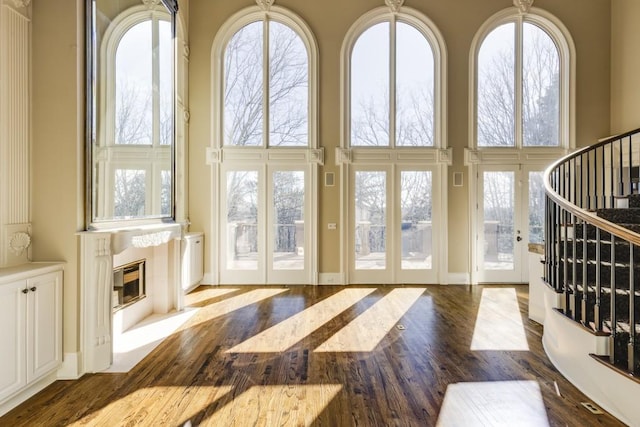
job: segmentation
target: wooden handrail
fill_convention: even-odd
[[[573,159],[608,144],[634,135],[640,133],[640,127],[636,130],[612,137],[591,146],[586,147],[561,158],[555,162],[545,170],[544,179],[545,192],[550,199],[567,211],[586,222],[614,235],[618,238],[628,241],[636,245],[640,246],[640,234],[602,218],[593,213],[578,206],[564,198],[553,189],[550,182],[550,175],[555,171],[563,164],[567,164]]]

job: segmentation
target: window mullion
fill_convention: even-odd
[[[389,147],[396,147],[396,84],[397,84],[396,77],[396,18],[393,14],[389,23],[390,34],[389,41],[390,44],[389,49],[389,128]]]
[[[269,35],[269,21],[268,16],[265,16],[263,28],[263,97],[263,147],[265,148],[269,147],[269,135],[270,109],[269,111],[270,103],[270,81],[269,77],[270,69],[269,42],[270,44]]]
[[[516,23],[515,40],[515,54],[516,58],[515,69],[515,121],[514,125],[515,137],[515,148],[522,148],[524,143],[523,130],[523,46],[523,18],[519,17]]]
[[[151,21],[152,26],[152,145],[157,147],[160,143],[160,66],[159,27],[159,23],[157,18],[153,17]]]

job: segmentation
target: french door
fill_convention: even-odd
[[[225,167],[221,174],[221,189],[220,242],[219,246],[220,260],[220,282],[226,284],[261,284],[265,283],[306,284],[312,283],[310,261],[312,254],[310,232],[310,167],[291,167],[267,165],[260,165],[253,167]]]
[[[519,165],[479,166],[477,177],[475,243],[475,282],[496,283],[521,283],[528,282],[528,264],[527,259],[528,243],[542,243],[544,206],[543,166]]]
[[[349,225],[349,283],[437,283],[439,218],[434,205],[439,199],[437,167],[416,167],[405,165],[391,165],[387,166],[357,166],[352,169],[350,178]]]

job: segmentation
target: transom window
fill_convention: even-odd
[[[350,115],[351,119],[350,134],[350,142],[352,147],[433,147],[435,138],[434,127],[435,115],[434,92],[434,78],[435,70],[433,49],[426,35],[415,26],[409,23],[392,19],[372,25],[360,34],[353,47],[350,65]]]
[[[224,138],[223,142],[224,146],[281,147],[307,147],[309,142],[309,62],[307,50],[301,37],[290,26],[267,18],[249,23],[238,30],[230,39],[224,51]]]
[[[549,32],[539,24],[516,17],[509,22],[500,23],[484,37],[477,55],[477,75],[476,134],[478,147],[562,147],[567,145],[567,141],[563,140],[562,125],[563,104],[561,93],[561,58],[557,43]]]

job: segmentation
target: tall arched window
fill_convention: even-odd
[[[224,52],[224,100],[223,104],[224,138],[224,146],[304,147],[309,146],[309,55],[302,38],[294,29],[284,23],[268,18],[248,23],[236,31],[226,45]]]
[[[318,167],[323,162],[323,151],[317,148],[317,47],[314,37],[303,20],[287,9],[259,0],[257,5],[238,12],[221,27],[212,47],[214,145],[208,151],[209,163],[214,167],[213,196],[217,209],[212,214],[213,242],[220,245],[211,251],[215,283],[291,283],[312,284],[317,282],[317,226],[316,191]]]
[[[561,103],[560,81],[561,65],[559,48],[549,32],[534,21],[516,19],[500,24],[485,36],[477,55],[477,147],[559,147],[566,146],[568,141],[561,137],[560,127]]]
[[[542,241],[544,194],[542,177],[544,169],[574,145],[574,87],[575,51],[570,34],[559,20],[543,10],[514,2],[517,6],[498,12],[482,26],[473,42],[471,60],[471,87],[472,117],[470,129],[471,140],[465,158],[470,170],[471,183],[470,200],[472,223],[472,281],[477,282],[528,282],[527,255],[527,243],[538,243]]]
[[[435,89],[434,85],[435,69],[433,48],[429,39],[418,27],[411,23],[402,21],[400,16],[400,20],[392,19],[372,25],[362,32],[353,46],[350,65],[350,108],[351,124],[350,145],[361,147],[371,146],[384,147],[434,147],[434,122],[435,112],[434,97]]]
[[[446,184],[446,169],[451,160],[445,137],[446,50],[443,39],[437,28],[426,16],[411,8],[404,7],[400,1],[372,10],[356,21],[347,34],[342,49],[343,133],[337,161],[341,168],[343,191],[343,218],[342,243],[346,251],[342,267],[349,283],[377,283],[446,282],[446,232],[446,203],[442,186]]]
[[[104,30],[98,62],[100,89],[97,101],[99,117],[96,140],[92,149],[95,184],[93,198],[95,220],[152,217],[166,217],[172,215],[172,159],[174,124],[174,86],[173,59],[174,41],[170,15],[163,6],[151,7],[140,5],[126,9],[116,16]]]

